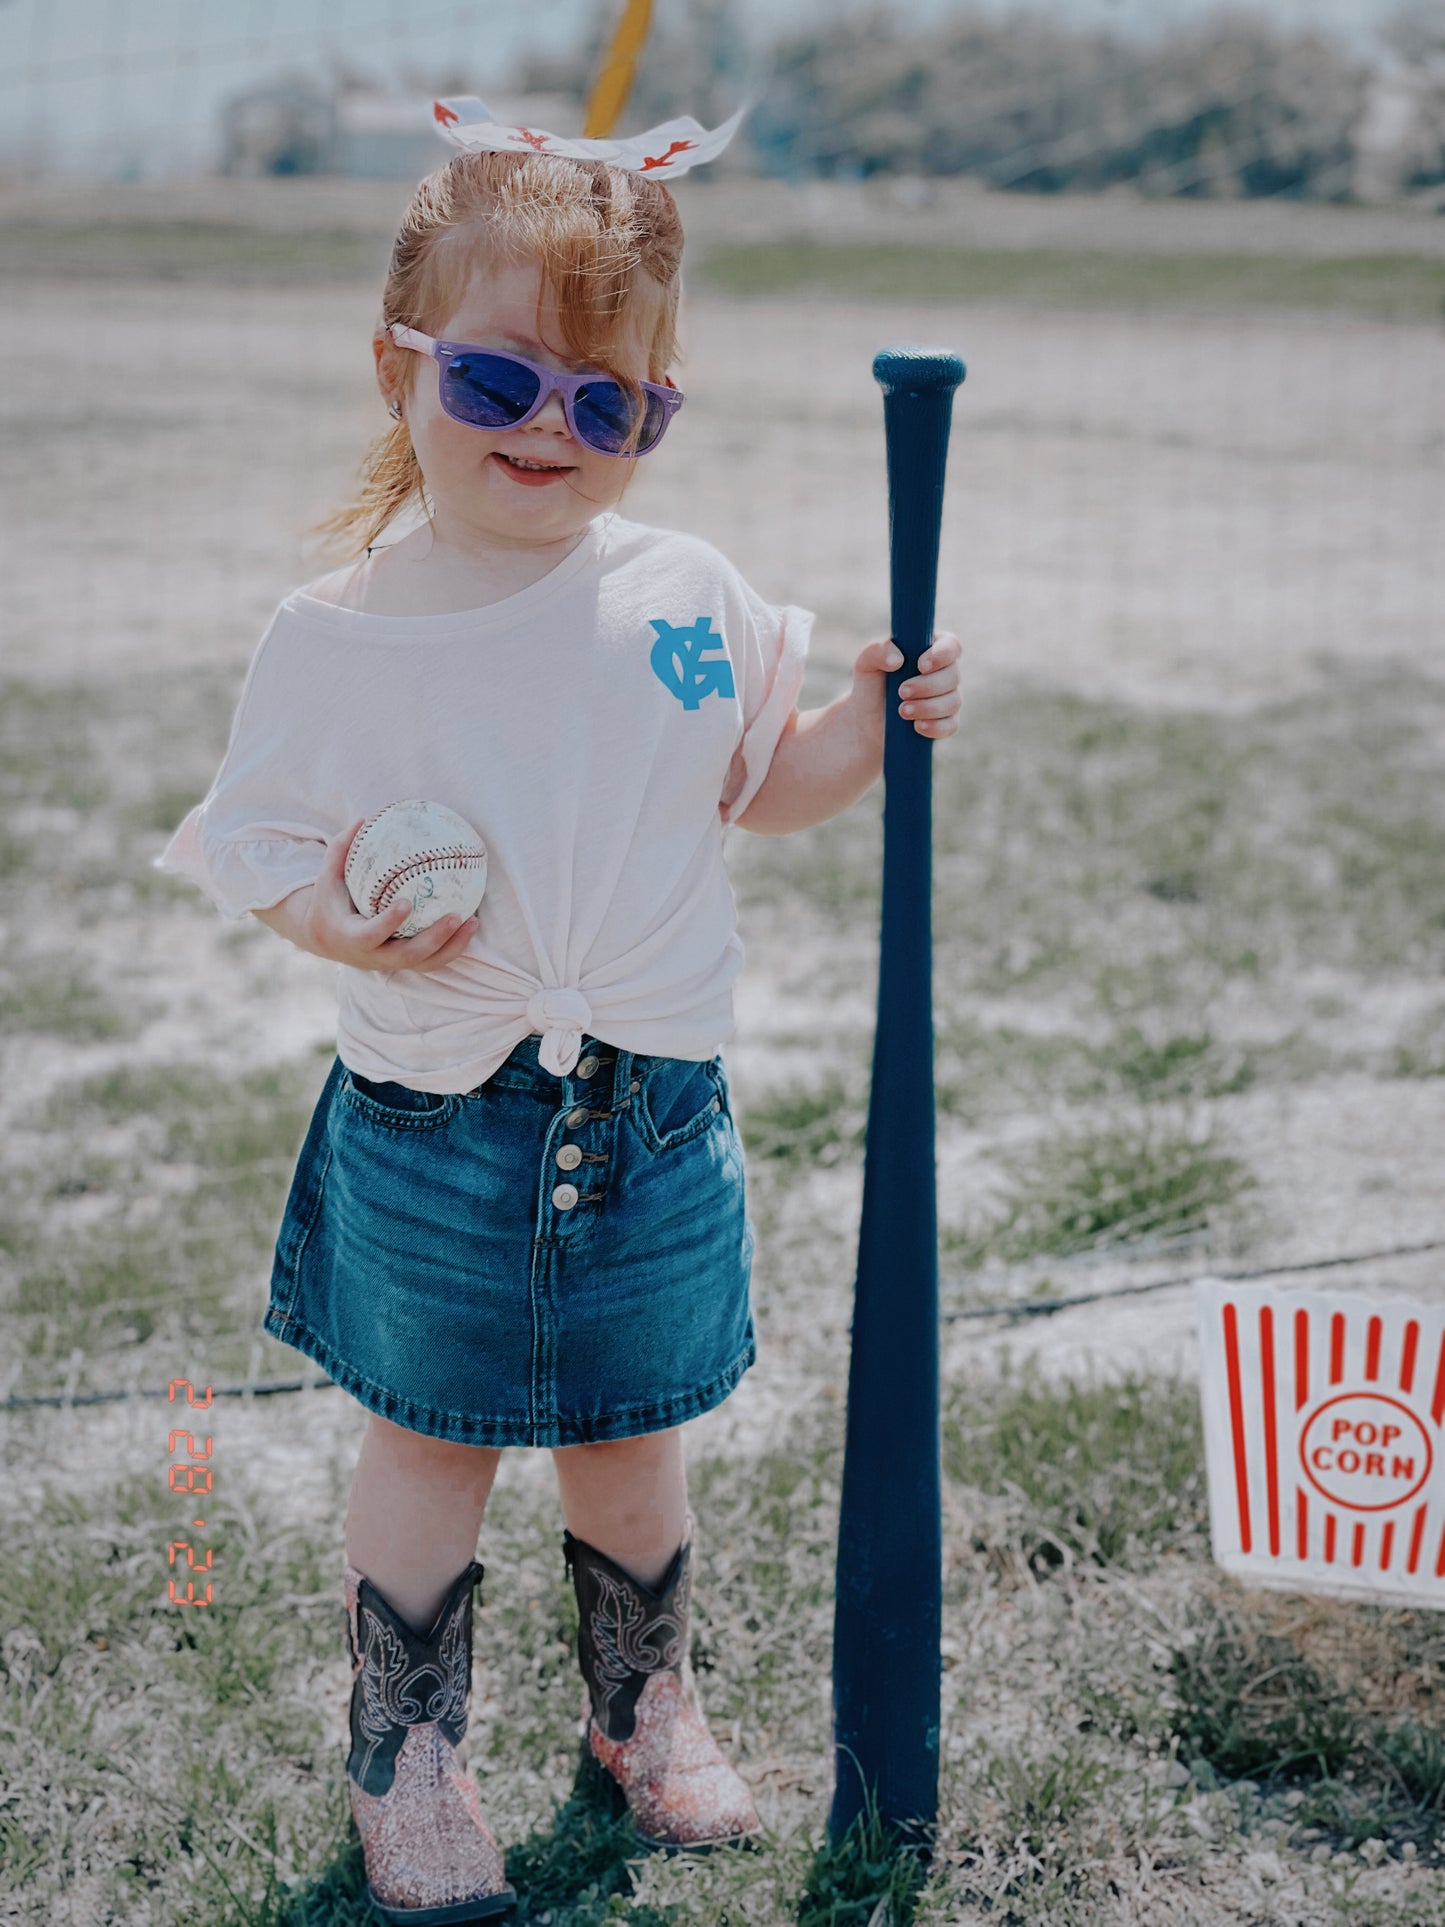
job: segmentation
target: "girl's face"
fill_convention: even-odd
[[[621,499],[637,460],[601,455],[575,438],[568,427],[560,394],[554,391],[536,416],[519,428],[494,432],[453,421],[440,407],[436,362],[380,336],[375,343],[379,383],[386,403],[399,399],[430,497],[439,534],[463,546],[542,547],[579,536],[588,522]],[[540,364],[566,372],[585,372],[564,351],[555,298],[550,293],[541,313],[541,339],[537,333],[541,271],[536,262],[514,263],[473,274],[457,307],[432,333],[434,338],[513,350]],[[555,480],[514,479],[508,457],[564,465]],[[640,379],[648,378],[645,352],[630,339],[625,341],[626,368]]]

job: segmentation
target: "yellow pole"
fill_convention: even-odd
[[[607,138],[615,127],[632,85],[637,59],[645,40],[651,16],[652,0],[627,0],[626,6],[588,100],[583,133],[583,138]]]

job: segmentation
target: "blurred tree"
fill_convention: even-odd
[[[1352,177],[1351,130],[1362,109],[1368,69],[1336,43],[1316,33],[1280,34],[1250,16],[1224,14],[1140,45],[1103,31],[1082,31],[1034,17],[953,19],[925,33],[904,35],[897,13],[880,8],[786,35],[776,46],[772,88],[754,116],[753,138],[769,173],[974,173],[999,186],[1051,191],[1131,181],[1147,192],[1170,194],[1281,194],[1347,199]]]

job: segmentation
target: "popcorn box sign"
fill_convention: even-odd
[[[1445,1308],[1349,1295],[1282,1290],[1205,1278],[1195,1283],[1201,1342],[1201,1384],[1214,1558],[1226,1571],[1255,1584],[1445,1608]]]

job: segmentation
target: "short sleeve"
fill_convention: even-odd
[[[190,880],[212,901],[227,920],[238,920],[254,909],[270,908],[299,888],[316,881],[324,862],[327,837],[295,824],[264,824],[245,834],[229,835],[214,830],[210,821],[212,798],[190,810],[152,867]]]
[[[741,601],[738,644],[731,650],[744,726],[718,804],[724,825],[732,823],[744,813],[763,783],[785,726],[798,701],[815,613],[792,604],[774,606],[765,601],[739,577],[736,584]]]
[[[324,864],[327,843],[338,827],[310,798],[306,781],[305,705],[296,701],[297,690],[283,686],[289,680],[267,673],[266,654],[277,625],[273,622],[252,660],[233,719],[225,757],[206,797],[188,812],[151,868],[192,881],[228,920],[237,921],[253,909],[268,908],[317,878]]]

